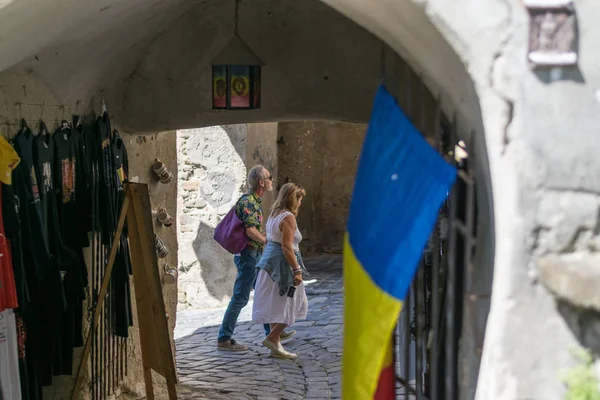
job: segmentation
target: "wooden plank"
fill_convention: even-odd
[[[78,392],[83,376],[83,370],[86,366],[90,354],[93,334],[96,331],[99,320],[100,314],[103,308],[103,304],[106,297],[114,263],[119,245],[120,238],[128,212],[130,204],[130,199],[126,197],[122,207],[115,235],[112,245],[106,270],[100,291],[97,304],[93,314],[92,321],[86,340],[81,362],[79,366],[77,375],[72,393],[71,399],[74,400],[78,397]]]
[[[154,341],[155,339],[152,331],[154,324],[152,317],[152,304],[145,264],[147,263],[142,244],[141,230],[138,224],[138,215],[139,209],[136,205],[135,197],[139,197],[139,191],[136,191],[134,187],[129,186],[129,191],[132,201],[131,209],[128,215],[128,229],[130,248],[131,261],[133,273],[133,280],[137,309],[137,315],[143,362],[144,367],[148,367],[156,370],[160,373],[159,367],[152,352],[147,352],[147,349],[152,349],[155,345]]]
[[[169,398],[171,400],[177,400],[176,382],[172,380],[167,378],[167,386]]]
[[[128,193],[131,198],[131,207],[128,217],[128,230],[131,248],[131,255],[138,314],[138,322],[144,367],[146,385],[151,384],[151,372],[146,372],[146,368],[151,368],[166,378],[170,399],[175,400],[176,396],[175,384],[176,380],[176,373],[170,340],[158,266],[158,260],[155,246],[151,208],[147,185],[135,183],[127,183]],[[149,399],[150,393],[146,393]]]
[[[144,365],[143,369],[144,379],[146,391],[146,400],[154,400],[153,384],[152,377],[151,368]],[[144,351],[142,351],[142,356],[143,364],[145,359],[144,356]]]

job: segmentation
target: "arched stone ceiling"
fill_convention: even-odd
[[[263,106],[261,110],[227,113],[211,111],[210,61],[228,40],[233,26],[233,0],[104,0],[100,1],[76,0],[33,2],[0,0],[0,71],[10,78],[4,98],[13,101],[25,101],[17,90],[22,84],[44,86],[39,95],[51,95],[56,103],[73,106],[78,100],[85,107],[96,106],[100,93],[106,98],[113,115],[127,132],[141,132],[239,122],[305,119],[335,119],[362,123],[368,119],[374,90],[380,78],[380,40],[361,26],[380,36],[419,73],[435,95],[445,96],[448,113],[456,106],[471,126],[480,127],[477,98],[470,78],[457,55],[431,23],[424,6],[408,1],[374,0],[368,3],[355,0],[324,0],[357,23],[317,0],[243,0],[240,9],[240,31],[247,42],[266,63],[263,72]],[[387,85],[400,96],[406,81],[404,62],[387,50]]]

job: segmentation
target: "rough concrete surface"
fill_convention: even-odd
[[[129,178],[133,181],[145,183],[149,185],[150,198],[153,209],[165,208],[172,215],[177,215],[177,157],[175,132],[171,131],[142,137],[125,137],[128,153],[130,174]],[[128,340],[128,355],[129,365],[128,373],[124,386],[124,390],[135,393],[145,393],[141,356],[134,287],[132,281],[132,301],[134,320],[134,327],[130,328],[130,336]],[[166,227],[154,219],[154,232],[162,239],[169,251],[168,257],[158,260],[159,276],[163,277],[165,264],[178,265],[177,238],[178,221],[174,221],[173,226]],[[163,297],[168,318],[168,324],[169,332],[173,333],[176,323],[177,291],[177,283],[173,284],[165,283],[161,278]],[[155,158],[159,158],[173,174],[173,180],[167,184],[160,183],[151,168]],[[155,388],[159,394],[165,387],[165,379],[154,374]]]
[[[224,304],[229,300],[236,274],[231,254],[220,247],[213,239],[214,228],[230,209],[244,189],[246,176],[245,156],[246,148],[246,125],[232,125],[177,131],[178,147],[179,177],[178,185],[179,219],[178,245],[180,258],[179,263],[179,290],[178,301],[180,310],[189,307],[216,307]]]
[[[538,261],[537,266],[539,270],[539,279],[546,287],[550,291],[562,300],[584,309],[593,309],[597,312],[600,312],[600,270],[600,257],[580,254],[575,255],[553,256],[541,258]]]
[[[265,193],[262,198],[263,211],[267,217],[277,196],[277,188],[279,180],[279,176],[278,149],[277,140],[279,129],[279,123],[269,122],[271,123],[259,123],[247,124],[246,166],[248,170],[256,165],[260,164],[266,167],[272,175],[274,184],[273,191]],[[266,218],[263,218],[263,229],[265,228]]]
[[[278,147],[278,186],[292,180],[306,188],[307,196],[303,200],[303,206],[298,217],[298,223],[303,236],[302,246],[303,254],[334,253],[341,253],[349,208],[359,156],[366,131],[366,125],[335,122],[304,121],[306,122],[279,122]]]

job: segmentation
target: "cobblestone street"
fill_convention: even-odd
[[[251,323],[252,302],[248,304],[240,316],[234,337],[239,342],[249,345],[250,349],[247,353],[224,352],[216,350],[216,336],[225,309],[184,311],[179,313],[176,331],[177,364],[180,381],[179,390],[180,398],[205,399],[340,399],[340,390],[343,310],[342,277],[341,257],[328,255],[305,260],[310,273],[306,285],[309,302],[309,312],[306,320],[297,322],[293,327],[298,333],[283,346],[299,355],[296,360],[283,360],[268,357],[269,351],[261,344],[264,334],[261,326]]]

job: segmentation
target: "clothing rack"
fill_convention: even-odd
[[[104,146],[99,134],[99,119],[93,127],[88,123],[82,123],[82,131],[76,134],[84,147],[81,153],[77,153],[77,165],[86,165],[89,170],[89,176],[84,179],[89,190],[89,204],[91,208],[86,211],[90,218],[86,224],[91,230],[89,247],[81,251],[90,252],[91,257],[86,257],[89,277],[87,288],[81,285],[81,297],[85,291],[85,299],[82,305],[79,299],[72,301],[81,309],[84,320],[82,335],[91,337],[90,346],[91,375],[89,385],[84,390],[91,394],[92,399],[105,399],[117,394],[128,371],[127,358],[128,351],[127,328],[115,321],[115,313],[122,315],[123,292],[117,290],[118,285],[113,284],[113,278],[109,273],[109,283],[106,291],[101,293],[102,279],[106,276],[109,259],[109,244],[102,238],[101,215],[104,207],[111,207],[100,194],[102,190],[107,191],[116,190],[116,183],[111,182],[109,190],[104,185],[105,176],[118,180],[114,165],[104,165],[105,160],[113,158],[112,130],[109,130],[111,141],[109,147]],[[44,125],[50,136],[66,121],[71,129],[80,126],[75,117],[80,114],[71,114],[71,107],[57,104],[28,104],[16,103],[18,118],[0,122],[0,134],[8,139],[14,139],[21,130],[27,126],[36,135]],[[74,359],[73,373],[78,368],[89,369],[89,363],[78,367],[78,360]],[[97,311],[100,315],[97,325],[93,326],[90,322]],[[53,112],[44,119],[44,111],[48,108],[54,108]],[[111,238],[115,236],[116,220],[113,228]],[[30,107],[26,115],[22,112],[24,107]],[[16,140],[11,140],[11,144],[18,143],[22,137]],[[106,120],[109,125],[110,117],[105,113]],[[81,305],[88,308],[82,311]],[[37,117],[36,106],[40,117]],[[77,197],[82,197],[80,191]],[[117,280],[120,284],[123,278]],[[54,140],[58,139],[54,134]]]
[[[109,252],[103,252],[104,260],[102,274],[95,277],[100,284],[98,300],[94,308],[91,323],[92,330],[87,336],[82,358],[75,382],[71,399],[75,400],[79,395],[79,390],[88,358],[93,347],[95,328],[104,323],[103,316],[109,296],[111,278],[120,243],[120,238],[127,220],[127,228],[131,245],[131,259],[134,276],[140,278],[134,280],[135,287],[142,360],[147,399],[154,400],[152,370],[163,376],[167,385],[169,400],[177,400],[176,386],[177,381],[176,370],[169,337],[168,325],[158,270],[158,261],[155,249],[148,185],[139,183],[127,183],[124,201],[120,211],[116,230]],[[114,375],[107,374],[104,368],[102,375],[103,379],[99,388],[100,400],[109,397]]]

